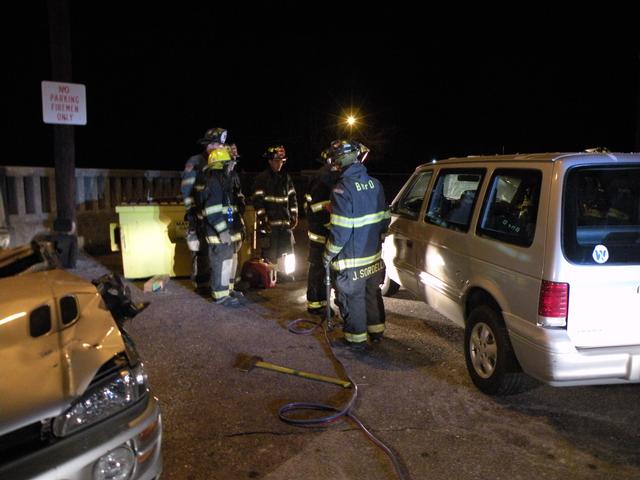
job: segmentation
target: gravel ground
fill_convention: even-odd
[[[302,428],[283,423],[278,416],[279,408],[290,402],[315,402],[341,407],[349,401],[354,390],[260,369],[244,372],[235,367],[239,355],[257,355],[274,364],[332,376],[350,377],[358,386],[358,395],[352,412],[397,454],[410,479],[424,479],[635,479],[640,478],[640,411],[637,385],[569,388],[554,388],[533,383],[524,393],[502,398],[487,397],[473,387],[465,369],[462,347],[463,332],[404,291],[384,301],[388,316],[386,338],[367,355],[337,349],[334,356],[319,328],[314,335],[296,335],[286,329],[289,321],[308,317],[305,307],[305,280],[301,274],[298,281],[278,284],[274,289],[249,291],[239,308],[217,306],[192,292],[188,281],[172,278],[164,292],[142,293],[142,282],[132,282],[134,298],[152,302],[128,327],[145,359],[154,394],[160,399],[164,424],[164,479],[345,479],[392,479],[396,477],[390,461],[351,421],[345,419],[322,426]],[[108,268],[119,271],[118,256],[93,258],[82,255],[76,273],[93,279]]]

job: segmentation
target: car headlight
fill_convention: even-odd
[[[56,418],[53,423],[53,433],[60,438],[75,432],[111,416],[137,402],[148,391],[147,380],[148,379],[141,362],[134,368],[121,370],[117,375],[106,382],[91,388],[80,398],[74,402],[66,412]]]

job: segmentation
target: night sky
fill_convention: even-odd
[[[210,127],[227,127],[232,142],[236,142],[243,157],[242,170],[256,171],[266,166],[260,155],[267,145],[283,143],[287,149],[289,171],[318,167],[314,159],[333,138],[349,135],[343,119],[351,111],[359,120],[351,135],[371,147],[370,170],[408,172],[420,163],[436,158],[477,154],[581,150],[602,145],[614,151],[635,151],[639,105],[640,42],[633,30],[576,23],[570,31],[563,25],[509,28],[494,32],[490,23],[475,29],[456,23],[438,25],[439,19],[410,22],[413,12],[405,9],[402,14],[380,11],[376,21],[362,19],[356,11],[324,12],[317,3],[268,3],[256,8],[240,1],[230,7],[214,1],[199,7],[185,1],[168,8],[145,2],[109,4],[71,1],[73,82],[87,85],[88,125],[76,127],[76,163],[77,167],[181,169],[186,159],[199,150],[195,142]],[[42,123],[40,81],[51,79],[46,1],[40,0],[17,6],[6,17],[18,28],[3,31],[3,145],[0,164],[53,166],[52,127]]]

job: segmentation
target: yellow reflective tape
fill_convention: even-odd
[[[256,190],[254,193],[255,196],[259,196],[264,195],[264,191],[262,190]]]
[[[335,214],[331,214],[330,219],[331,226],[332,225],[340,226],[344,227],[349,228],[353,226],[353,219]]]
[[[333,263],[332,264],[332,268],[339,271],[344,270],[348,268],[356,268],[370,265],[381,258],[381,252],[377,252],[375,255],[367,257],[345,259],[341,259]]]
[[[312,196],[309,194],[305,194],[304,197],[307,202],[311,202],[312,200]]]
[[[387,218],[390,218],[390,212],[387,210],[366,215],[352,218],[342,216],[335,214],[331,214],[331,224],[348,228],[350,227],[357,228],[372,224],[377,223]]]
[[[263,215],[267,212],[266,211],[265,209],[258,209],[256,212],[257,217],[258,216]]]
[[[223,208],[222,204],[215,204],[217,205],[212,205],[208,207],[207,207],[203,210],[203,214],[206,216],[216,213],[222,212]]]
[[[318,235],[310,231],[308,231],[308,238],[312,241],[317,242],[323,244],[326,242],[326,237],[321,235]]]
[[[182,186],[188,186],[194,184],[196,179],[195,177],[190,177],[192,178],[186,178],[182,180],[181,185]]]
[[[191,207],[189,206],[193,205],[194,201],[192,197],[185,197],[184,200],[184,205],[187,207]]]
[[[383,333],[385,330],[385,326],[384,322],[379,324],[369,325],[368,324],[367,329],[369,333]]]
[[[219,244],[221,243],[219,238],[217,236],[211,235],[206,237],[206,240],[208,244]]]
[[[327,201],[317,202],[319,203],[312,204],[310,208],[311,208],[312,212],[317,212],[322,210],[325,206],[330,204],[330,202],[328,199]]]
[[[367,333],[355,334],[347,332],[344,332],[345,339],[349,342],[354,343],[361,343],[366,342],[367,338]]]
[[[327,302],[325,301],[308,301],[307,304],[307,308],[321,308],[327,305]]]
[[[334,254],[339,254],[343,247],[335,246],[330,240],[326,242],[326,249],[330,252]]]
[[[217,300],[221,298],[229,296],[229,290],[227,287],[225,290],[213,291],[212,293],[212,297]]]
[[[214,225],[215,230],[220,233],[227,229],[227,224],[226,220],[224,220]]]
[[[277,203],[284,203],[288,202],[288,197],[269,196],[265,196],[264,199],[266,202]]]

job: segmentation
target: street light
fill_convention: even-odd
[[[351,137],[352,131],[352,129],[356,122],[356,118],[352,115],[348,115],[346,122],[348,126],[349,130],[349,137]]]

